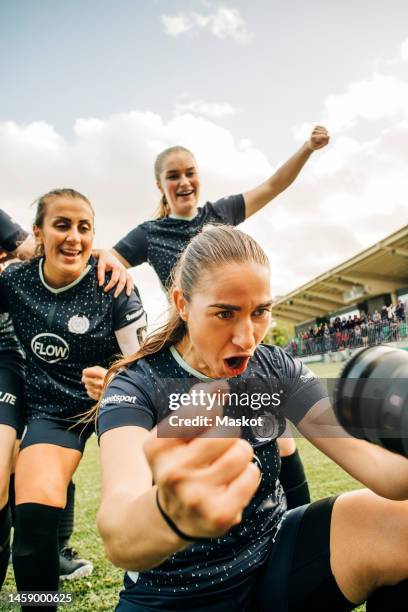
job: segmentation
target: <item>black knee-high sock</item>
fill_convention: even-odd
[[[4,582],[10,557],[10,541],[11,519],[9,504],[8,501],[5,506],[0,511],[0,590]]]
[[[281,470],[279,479],[286,494],[288,509],[294,508],[310,502],[310,495],[307,480],[301,459],[297,449],[293,454],[281,458]]]
[[[366,603],[366,612],[383,612],[387,611],[394,612],[402,612],[408,609],[408,580],[405,580],[393,586],[388,586],[382,587],[375,591],[368,599]]]
[[[72,535],[74,527],[74,520],[75,498],[75,484],[71,481],[68,486],[67,493],[67,501],[66,506],[62,513],[60,522],[59,527],[59,550],[69,545],[69,540]]]
[[[35,503],[24,503],[16,506],[15,515],[15,527],[13,545],[13,562],[17,591],[58,591],[59,578],[58,529],[62,509]],[[47,610],[57,610],[53,606]]]
[[[10,475],[9,488],[9,504],[11,515],[12,526],[14,526],[15,501],[15,477],[14,473]]]

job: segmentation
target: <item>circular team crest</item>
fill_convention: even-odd
[[[80,334],[84,334],[89,329],[90,323],[87,317],[83,315],[75,315],[69,319],[68,324],[68,328],[71,333]]]
[[[280,426],[279,419],[273,414],[269,413],[265,413],[258,416],[262,419],[262,423],[258,425],[252,425],[251,428],[254,435],[259,439],[272,439],[277,438],[280,434]]]

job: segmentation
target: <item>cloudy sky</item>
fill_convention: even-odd
[[[1,0],[0,5],[0,206],[29,228],[34,213],[29,204],[40,194],[56,186],[73,186],[91,197],[97,213],[97,245],[109,247],[138,223],[150,217],[158,201],[151,167],[159,150],[178,142],[194,150],[201,171],[203,202],[249,189],[266,178],[303,143],[314,123],[326,125],[333,136],[329,148],[315,153],[294,186],[243,226],[261,242],[272,260],[274,295],[286,293],[408,223],[408,2],[372,0],[334,2],[294,0],[285,3],[266,0],[51,0]],[[134,272],[148,310],[156,316],[165,306],[155,275],[144,266]]]

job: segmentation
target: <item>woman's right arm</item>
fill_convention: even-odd
[[[175,534],[163,518],[157,506],[156,497],[157,490],[162,509],[180,530],[191,537],[206,538],[218,537],[240,522],[243,511],[257,489],[259,478],[259,469],[251,462],[253,454],[251,446],[239,438],[210,438],[199,436],[193,439],[158,437],[156,428],[150,433],[139,427],[120,427],[106,432],[101,436],[102,502],[98,517],[98,527],[104,541],[107,554],[114,564],[128,570],[144,571],[159,565],[169,556],[192,543]]]
[[[107,555],[114,564],[124,569],[140,571],[156,566],[166,559],[169,555],[186,546],[187,542],[179,539],[168,527],[160,515],[155,499],[155,491],[152,486],[152,474],[143,449],[143,444],[149,436],[149,432],[141,427],[127,426],[109,430],[101,436],[100,445],[102,480],[102,497],[97,519],[98,528],[103,539]]]

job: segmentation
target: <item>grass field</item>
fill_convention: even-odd
[[[107,611],[114,610],[122,583],[122,571],[113,567],[105,558],[101,542],[95,526],[95,517],[99,502],[100,488],[100,480],[98,460],[98,449],[95,436],[88,443],[84,457],[79,469],[75,476],[77,494],[75,532],[71,542],[84,558],[91,559],[94,565],[94,573],[89,577],[63,584],[61,590],[72,591],[77,595],[74,607],[63,606],[61,610],[73,609],[78,612]],[[359,485],[330,460],[323,455],[305,440],[301,439],[298,442],[307,473],[313,500],[357,488]],[[339,368],[339,364],[313,364],[309,366],[321,377],[334,377]],[[15,586],[10,567],[4,591],[15,591]],[[365,609],[361,606],[360,611]]]

